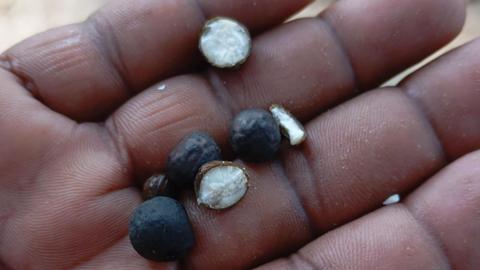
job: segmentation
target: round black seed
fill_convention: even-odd
[[[279,149],[281,144],[281,136],[280,129],[278,124],[271,114],[264,110],[256,109],[249,109],[251,110],[246,110],[237,115],[232,124],[230,135],[230,139],[234,152],[241,158],[247,161],[254,162],[260,162],[272,160]]]
[[[175,187],[172,185],[165,175],[160,174],[154,175],[147,179],[143,187],[143,199],[148,200],[158,196],[175,197],[176,193]]]
[[[197,173],[201,166],[211,161],[222,160],[221,150],[214,140],[207,133],[201,132],[195,132],[184,138],[172,151],[167,162],[166,171],[167,178],[175,185],[181,188],[192,188]]]
[[[193,231],[187,215],[182,205],[176,200],[166,197],[157,197],[141,204],[135,211],[130,222],[129,231],[129,235],[131,243],[135,250],[142,256],[147,259],[160,262],[173,261],[183,258],[194,245],[195,241]]]

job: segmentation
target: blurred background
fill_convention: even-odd
[[[109,0],[0,0],[0,53],[4,50],[27,37],[52,27],[58,26],[83,20],[96,9],[107,2]],[[446,48],[424,62],[427,62],[445,51],[462,44],[476,37],[480,37],[480,0],[471,0],[468,12],[467,23],[464,30],[460,36]],[[316,0],[312,5],[296,17],[308,16],[312,16],[318,13],[334,0]],[[395,83],[403,76],[399,76],[389,83]]]

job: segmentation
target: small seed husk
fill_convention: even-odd
[[[252,41],[251,36],[247,28],[239,22],[233,19],[225,17],[216,17],[207,21],[204,26],[199,41],[199,48],[205,59],[213,66],[219,68],[236,68],[246,62],[251,53],[252,47]]]
[[[386,199],[383,203],[384,206],[386,206],[399,203],[401,199],[401,196],[399,194],[395,194]]]
[[[270,108],[270,111],[275,119],[278,123],[281,129],[282,134],[290,141],[290,144],[294,146],[302,143],[306,140],[307,136],[306,132],[303,126],[297,118],[295,117],[287,110],[282,106],[277,104],[273,104]]]
[[[195,183],[195,191],[198,204],[214,210],[223,210],[234,206],[244,197],[248,189],[249,176],[246,169],[232,162],[222,161],[215,161],[204,165],[202,167],[197,175]],[[225,170],[223,172],[219,170]]]
[[[175,193],[175,189],[164,174],[156,174],[147,179],[143,186],[143,196],[144,200],[149,200],[155,197],[159,196],[174,197]]]

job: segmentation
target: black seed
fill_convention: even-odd
[[[176,193],[175,188],[166,177],[165,175],[160,174],[154,175],[147,179],[143,187],[143,199],[148,200],[158,196],[175,197]]]
[[[192,228],[187,215],[182,205],[176,200],[166,197],[157,197],[141,204],[135,211],[130,222],[129,231],[130,240],[135,250],[142,256],[147,259],[160,262],[173,261],[183,258],[187,253],[195,244],[195,240]]]
[[[271,114],[264,110],[256,109],[249,109],[251,110],[246,110],[237,115],[232,124],[230,135],[230,139],[234,152],[241,158],[247,161],[254,162],[261,162],[271,160],[274,158],[280,147],[281,141],[281,135],[279,126]]]
[[[167,178],[175,185],[181,188],[192,188],[197,173],[201,166],[211,161],[222,160],[221,150],[213,139],[207,134],[203,132],[195,132],[184,138],[172,151],[167,162],[166,171]]]

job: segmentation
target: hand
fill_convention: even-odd
[[[240,269],[263,265],[264,269],[477,269],[480,263],[480,152],[475,152],[480,146],[480,40],[458,49],[411,76],[397,87],[371,90],[393,75],[414,64],[451,40],[461,29],[465,16],[464,0],[340,0],[317,18],[304,19],[270,29],[306,4],[308,0],[225,0],[197,1],[118,0],[111,3],[83,23],[52,30],[22,42],[2,55],[0,76],[0,269]],[[285,147],[275,163],[257,165],[247,164],[252,187],[240,205],[223,212],[210,211],[197,206],[191,193],[184,194],[183,200],[195,231],[197,243],[189,258],[176,264],[158,264],[146,261],[134,252],[127,235],[129,215],[141,201],[138,183],[153,173],[163,171],[168,152],[184,135],[197,130],[209,131],[228,152],[227,131],[233,114],[247,107],[266,107],[273,103],[282,103],[307,124],[308,140],[300,147]],[[254,33],[264,32],[255,39],[252,57],[241,69],[228,71],[215,70],[203,65],[197,49],[197,39],[205,17],[224,15],[243,21]],[[403,194],[401,204],[381,208],[382,202],[394,193]]]

